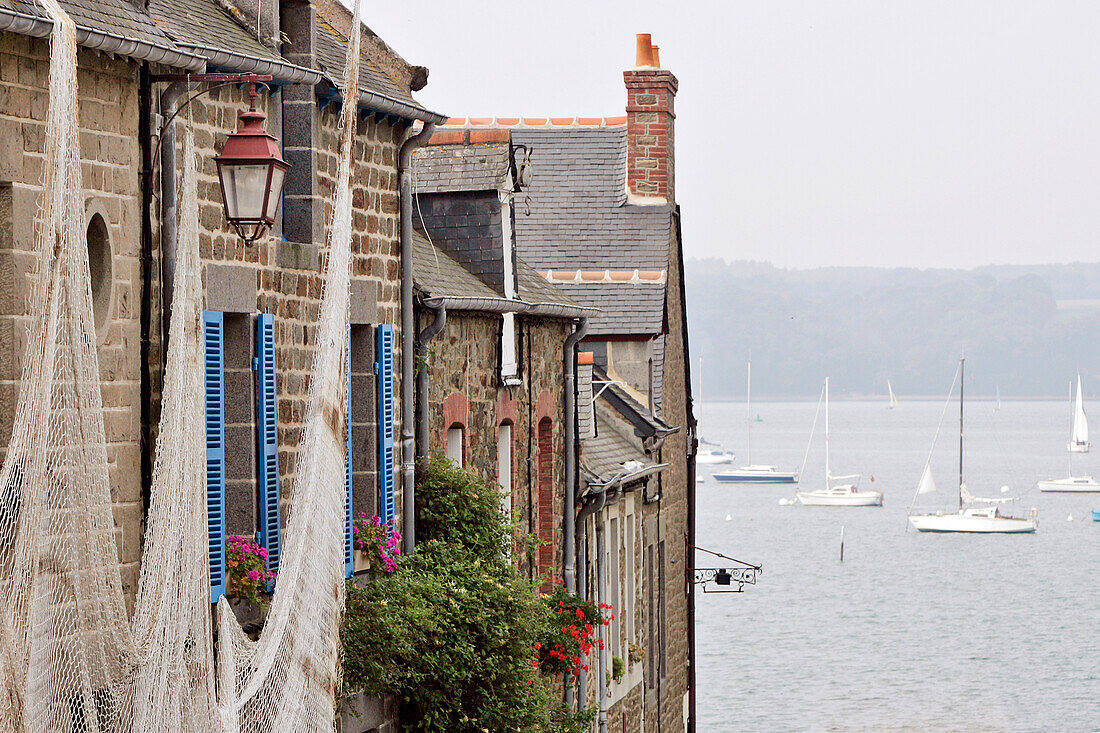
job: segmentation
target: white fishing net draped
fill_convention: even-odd
[[[0,645],[4,657],[0,677],[0,731],[98,732],[128,730],[136,660],[121,584],[112,512],[85,234],[85,217],[78,137],[75,27],[54,0],[40,0],[54,21],[49,82],[50,103],[46,119],[43,188],[35,235],[37,262],[30,312],[31,322],[12,434],[0,479]]]
[[[135,642],[142,655],[135,682],[133,725],[134,732],[181,731],[207,733],[217,730],[213,713],[215,700],[211,635],[210,588],[205,495],[206,470],[203,391],[204,384],[201,324],[202,294],[200,273],[197,181],[193,134],[190,128],[184,134],[177,257],[163,397],[140,580],[132,628]]]
[[[305,733],[334,731],[340,662],[339,628],[344,606],[343,551],[346,495],[342,478],[345,467],[346,348],[349,318],[350,267],[352,234],[350,180],[352,145],[356,127],[359,57],[359,0],[355,4],[345,80],[340,153],[332,220],[329,228],[326,269],[308,402],[277,586],[266,623],[257,642],[248,641],[237,624],[225,599],[218,604],[219,710],[224,730],[245,733]]]
[[[178,254],[161,419],[140,578],[132,627],[124,603],[112,512],[88,265],[78,137],[75,27],[55,0],[39,0],[54,22],[42,201],[36,236],[38,258],[29,337],[11,440],[0,476],[0,733],[305,733],[334,731],[340,661],[339,628],[344,602],[343,580],[346,357],[350,279],[351,220],[350,173],[359,62],[359,2],[355,4],[345,89],[340,158],[308,408],[286,530],[277,592],[258,642],[246,637],[224,598],[218,604],[218,661],[212,651],[207,543],[198,205],[193,139],[189,130],[184,136]]]

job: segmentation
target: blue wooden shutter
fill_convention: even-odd
[[[208,536],[208,545],[212,602],[216,602],[226,591],[225,536],[225,458],[224,363],[224,321],[222,312],[203,311],[205,400],[206,474]]]
[[[258,453],[260,496],[259,543],[268,550],[268,570],[278,571],[281,548],[279,466],[277,422],[277,404],[274,327],[274,317],[270,314],[261,314],[257,317],[255,370],[257,376],[258,420]]]
[[[345,538],[345,577],[351,577],[354,573],[353,489],[352,411],[351,349],[351,333],[349,328],[346,367],[347,390],[346,411],[346,477]]]
[[[376,372],[378,376],[378,428],[379,460],[378,459],[380,517],[383,522],[387,522],[395,518],[395,467],[394,442],[394,327],[388,324],[378,326],[377,337],[377,355]],[[406,385],[406,389],[412,389],[411,385]]]

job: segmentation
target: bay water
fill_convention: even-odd
[[[738,594],[697,594],[698,729],[706,731],[1100,731],[1100,522],[1092,522],[1091,509],[1100,509],[1100,494],[1040,494],[1036,480],[1067,475],[1069,406],[1064,402],[1004,402],[998,412],[989,401],[967,401],[965,471],[968,490],[976,496],[1020,496],[1007,510],[1018,515],[1038,508],[1039,530],[1033,535],[921,534],[907,527],[906,515],[945,405],[943,401],[906,401],[891,411],[883,402],[835,401],[830,405],[832,473],[862,473],[860,486],[884,492],[883,508],[783,507],[779,499],[795,497],[792,486],[719,484],[709,476],[724,466],[699,466],[697,545],[764,566],[757,584]],[[752,424],[752,461],[798,471],[803,461],[817,402],[758,402],[752,408],[762,419]],[[918,508],[957,508],[958,464],[958,401],[949,405],[932,462],[938,493],[919,496]],[[747,463],[745,403],[713,402],[699,406],[700,436],[738,454],[733,468]],[[812,490],[824,486],[823,420],[820,416],[801,486]],[[1074,457],[1074,473],[1100,474],[1099,449]],[[697,552],[696,567],[721,567],[729,562]],[[844,561],[839,560],[842,525],[845,537]]]

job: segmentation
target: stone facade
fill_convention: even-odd
[[[138,86],[138,65],[82,49],[78,58],[80,137],[85,205],[94,242],[93,295],[112,498],[124,587],[131,602],[136,591],[143,531],[141,456],[141,350],[140,346],[141,266],[141,206]],[[0,32],[0,445],[6,448],[10,436],[27,338],[29,298],[33,280],[35,213],[38,209],[45,146],[44,125],[48,105],[49,41]]]
[[[511,508],[519,526],[515,547],[520,568],[532,578],[544,572],[558,578],[562,567],[561,518],[563,514],[564,471],[561,462],[564,451],[562,428],[564,381],[561,358],[564,341],[573,329],[570,320],[523,318],[518,320],[521,353],[520,386],[506,387],[501,384],[499,347],[501,316],[448,310],[447,325],[428,345],[427,364],[429,371],[429,452],[446,454],[448,429],[461,425],[464,437],[464,466],[488,481],[498,482],[498,440],[500,424],[511,424],[512,485]],[[527,534],[546,540],[530,557],[524,551]],[[552,500],[540,504],[540,465],[544,481],[549,478]],[[545,439],[540,452],[540,425],[545,430],[547,420],[550,428],[549,457]]]

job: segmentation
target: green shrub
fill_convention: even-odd
[[[345,693],[392,694],[398,700],[403,730],[464,733],[487,731],[563,732],[586,730],[584,720],[592,718],[589,710],[577,715],[551,704],[555,694],[548,679],[539,674],[536,644],[546,631],[547,610],[534,585],[520,576],[503,550],[511,528],[501,511],[498,493],[478,478],[437,457],[423,468],[417,491],[419,540],[415,555],[399,558],[397,572],[375,578],[364,588],[349,582],[343,636]]]

